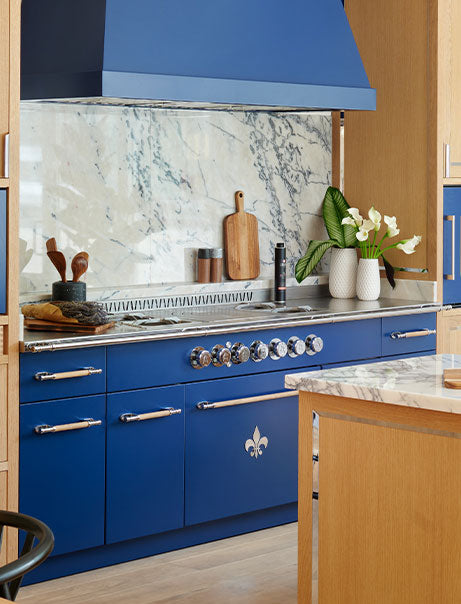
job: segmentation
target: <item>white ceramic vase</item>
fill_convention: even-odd
[[[378,259],[368,259],[360,258],[357,273],[357,297],[361,300],[377,300],[380,294],[380,276],[379,263]]]
[[[332,248],[329,278],[329,290],[332,297],[337,298],[353,298],[356,294],[357,268],[357,254],[355,248]]]

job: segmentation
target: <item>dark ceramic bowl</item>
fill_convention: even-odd
[[[86,301],[86,283],[78,281],[79,282],[64,282],[61,281],[52,283],[52,301]]]

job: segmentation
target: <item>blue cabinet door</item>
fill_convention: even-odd
[[[0,314],[5,314],[6,312],[7,291],[6,268],[6,260],[7,256],[6,252],[7,248],[7,201],[6,190],[0,188]]]
[[[444,187],[444,209],[443,232],[443,300],[445,304],[461,303],[461,257],[460,253],[461,247],[461,187]]]
[[[210,381],[186,386],[186,524],[190,525],[289,503],[297,501],[298,404],[298,397],[294,396],[204,410],[198,410],[197,404],[204,401],[213,402],[284,392],[284,371],[275,373]]]
[[[20,411],[20,466],[19,507],[20,511],[38,518],[50,526],[55,536],[55,545],[53,556],[104,544],[105,439],[105,395],[85,397],[22,405]],[[37,426],[57,426],[81,421],[90,418],[102,421],[101,425],[61,432],[37,434],[35,430]]]
[[[106,530],[106,542],[110,543],[162,532],[183,527],[184,519],[184,386],[167,387],[133,391],[108,395]],[[160,411],[170,407],[179,412],[165,417],[144,418],[143,414]],[[127,414],[141,415],[137,420],[126,422]]]

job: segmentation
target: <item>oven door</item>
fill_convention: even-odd
[[[297,501],[298,409],[298,397],[284,388],[285,371],[261,375],[220,379],[186,386],[186,482],[185,519],[186,525],[190,525],[286,504]]]

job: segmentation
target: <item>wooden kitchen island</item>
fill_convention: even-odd
[[[444,604],[461,602],[461,390],[443,388],[443,369],[461,366],[461,355],[436,355],[290,375],[286,376],[286,387],[300,390],[299,419],[299,603],[342,604]]]

